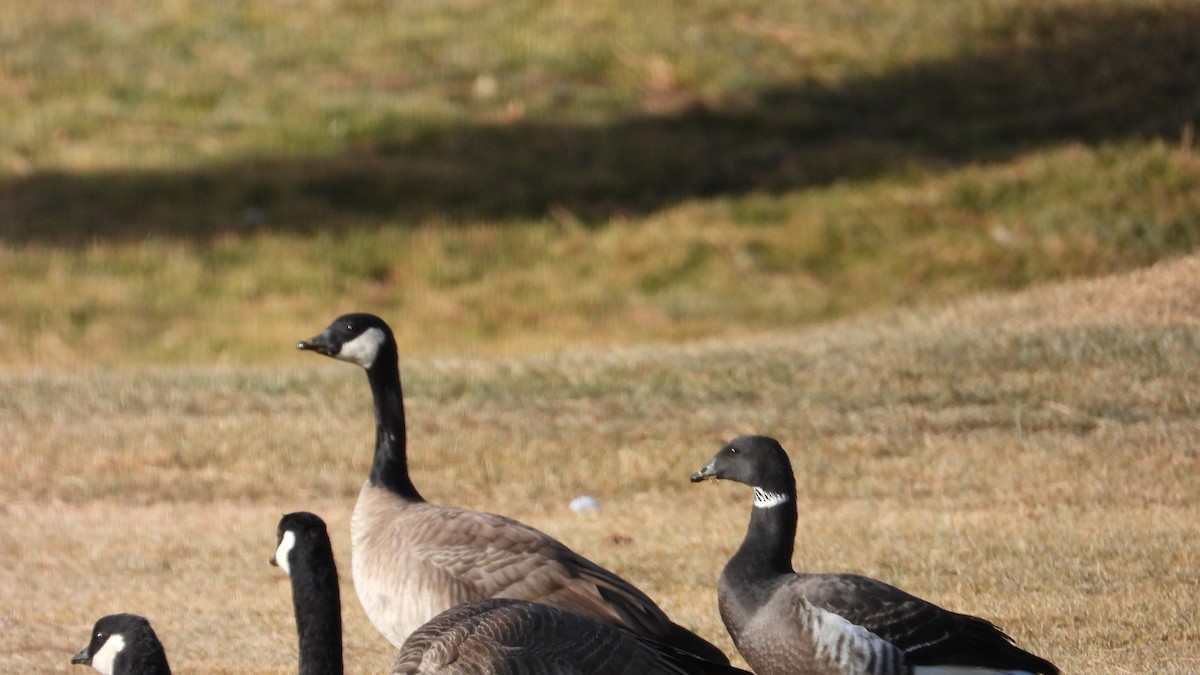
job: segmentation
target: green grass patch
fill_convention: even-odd
[[[1195,3],[1099,0],[1046,3],[895,3],[869,8],[833,3],[542,3],[357,3],[284,9],[268,1],[228,5],[106,2],[0,12],[0,310],[6,367],[279,362],[291,358],[285,347],[341,310],[375,310],[399,324],[406,350],[421,353],[525,353],[574,346],[667,342],[787,327],[876,308],[1126,269],[1194,251],[1200,238],[1200,162],[1190,140],[1200,116],[1200,62],[1194,45],[1200,19]],[[229,327],[248,322],[261,329],[248,336]]]

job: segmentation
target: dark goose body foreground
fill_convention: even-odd
[[[796,489],[790,460],[778,442],[765,436],[744,436],[734,439],[691,479],[695,482],[711,479],[733,480],[754,487],[754,505],[746,538],[721,573],[718,594],[720,614],[739,652],[758,675],[808,674],[819,675],[912,675],[1058,674],[1056,665],[1017,647],[999,628],[984,619],[948,611],[883,582],[859,575],[795,573],[791,561],[797,522]]]
[[[88,645],[71,658],[71,663],[86,665],[105,675],[170,675],[171,671],[162,645],[147,619],[138,615],[122,613],[105,616],[95,622]]]
[[[413,632],[443,610],[467,601],[496,596],[549,604],[590,616],[721,664],[729,661],[721,651],[692,632],[672,622],[650,598],[624,579],[583,557],[543,532],[502,516],[431,504],[422,498],[409,477],[406,454],[405,418],[396,344],[390,327],[376,315],[360,313],[341,316],[320,334],[296,347],[360,365],[366,370],[373,396],[376,425],[375,453],[369,476],[360,492],[351,520],[352,572],[355,589],[371,622],[397,647]]]
[[[412,634],[400,649],[392,675],[752,675],[732,666],[713,662],[578,613],[549,605],[508,598],[488,598],[458,605],[442,612]]]
[[[465,603],[444,611],[416,630],[401,646],[392,672],[401,675],[680,675],[750,675],[733,667],[714,663],[636,635],[590,617],[551,606],[512,599],[492,598]],[[338,675],[343,672],[341,611],[336,564],[324,520],[312,513],[301,512],[284,515],[277,528],[277,550],[271,561],[287,573],[291,580],[300,647],[300,675]]]

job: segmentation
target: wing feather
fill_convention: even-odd
[[[814,606],[832,612],[888,641],[904,652],[905,662],[911,665],[952,665],[1001,668],[1017,668],[1044,673],[1058,673],[1052,664],[1015,646],[1011,638],[991,622],[981,618],[949,611],[888,584],[868,577],[850,574],[798,574],[788,583],[793,592],[801,595]]]

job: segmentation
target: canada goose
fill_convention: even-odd
[[[489,598],[465,603],[444,611],[416,630],[400,649],[392,672],[403,675],[507,675],[543,673],[605,675],[750,675],[732,666],[717,664],[615,627],[593,618],[551,606],[512,599]],[[290,575],[300,643],[300,675],[336,674],[343,673],[340,610],[336,566],[325,523],[315,514],[301,512],[284,515],[278,524],[276,553],[270,560]]]
[[[739,436],[720,450],[708,464],[690,478],[694,482],[724,478],[754,487],[754,504],[746,537],[721,574],[718,592],[719,611],[737,649],[758,675],[805,672],[817,675],[985,674],[1057,675],[1058,667],[1017,647],[999,628],[984,619],[948,611],[878,580],[854,574],[823,574],[795,573],[791,561],[797,522],[795,478],[787,454],[776,440],[762,436]]]
[[[374,401],[376,443],[371,471],[358,497],[351,519],[352,575],[357,594],[371,622],[397,647],[415,630],[443,610],[469,600],[500,596],[550,604],[588,615],[720,663],[729,661],[719,649],[671,620],[649,597],[619,576],[599,566],[539,530],[498,515],[426,503],[412,483],[407,468],[404,408],[396,344],[390,327],[376,315],[358,313],[341,316],[318,335],[296,347],[360,365],[366,370]]]
[[[147,619],[137,615],[121,613],[102,617],[94,624],[89,644],[71,658],[71,663],[86,665],[105,675],[170,675],[170,668],[162,645]]]
[[[337,570],[325,522],[313,513],[298,512],[284,515],[278,523],[276,552],[270,559],[270,563],[281,568],[291,579],[293,604],[299,643],[299,675],[341,675],[343,668],[342,630],[340,596]]]

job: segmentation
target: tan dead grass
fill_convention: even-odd
[[[803,494],[797,566],[817,570],[855,570],[883,578],[949,607],[986,616],[1072,673],[1190,673],[1200,669],[1197,597],[1200,554],[1200,388],[1200,336],[1196,331],[1200,260],[1190,258],[1129,275],[971,300],[943,309],[893,313],[747,340],[501,360],[413,360],[404,362],[415,479],[430,499],[505,513],[545,529],[647,589],[675,618],[729,647],[715,610],[713,581],[744,531],[748,495],[739,485],[691,486],[685,480],[729,434],[751,431],[775,434],[791,451]],[[292,509],[314,510],[329,519],[343,573],[350,671],[377,672],[388,663],[389,649],[359,611],[348,577],[347,515],[366,467],[372,437],[368,394],[361,372],[299,353],[293,369],[101,371],[79,375],[25,374],[0,377],[0,488],[6,500],[0,515],[0,672],[63,672],[96,616],[118,610],[145,613],[157,624],[178,672],[291,672],[295,637],[284,580],[266,564],[278,515]],[[600,515],[578,516],[564,509],[568,499],[585,492],[606,504]]]
[[[947,317],[958,316],[960,320],[977,321],[1002,314],[1005,328],[1060,326],[1097,323],[1130,324],[1150,326],[1200,325],[1200,256],[1189,256],[1118,276],[1109,276],[1054,286],[1045,286],[1025,292],[1001,297],[978,298],[957,305],[954,311],[942,314]]]

